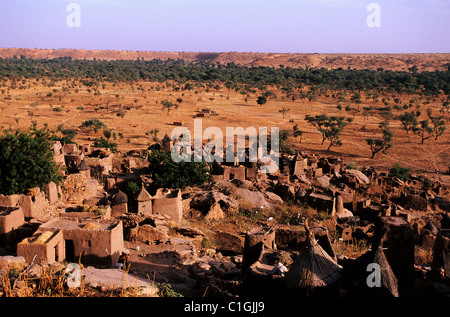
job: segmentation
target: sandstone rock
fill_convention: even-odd
[[[264,196],[261,192],[257,191],[251,191],[247,189],[241,188],[237,188],[236,191],[236,195],[240,196],[241,200],[247,205],[251,208],[266,208],[270,207],[269,203],[266,200]]]
[[[281,197],[274,193],[269,191],[265,192],[266,197],[270,200],[275,201],[273,202],[278,202],[283,203],[283,199]]]
[[[341,212],[336,212],[336,218],[340,220],[344,220],[353,217],[353,213],[349,210],[345,208],[343,208]]]
[[[155,241],[167,239],[169,238],[168,234],[162,230],[147,224],[141,226],[139,226],[136,238],[139,241],[145,242],[148,241]]]
[[[107,290],[120,289],[130,287],[134,288],[137,287],[139,288],[138,296],[157,297],[158,289],[156,288],[151,280],[143,279],[118,269],[99,269],[92,267],[88,267],[82,270],[82,274],[84,275],[84,283],[92,287],[102,287]]]
[[[205,217],[205,220],[209,221],[214,220],[219,220],[224,218],[224,213],[222,209],[221,208],[219,203],[214,203],[209,210]]]
[[[360,171],[355,169],[347,169],[346,172],[351,175],[355,176],[359,184],[364,185],[369,185],[370,183],[370,181],[368,177]]]
[[[13,256],[7,255],[5,256],[0,256],[0,272],[5,272],[9,270],[17,269],[19,270],[23,269],[26,265],[27,264],[25,258],[21,256]]]
[[[328,176],[324,175],[319,177],[315,180],[320,187],[324,188],[328,188],[330,184],[330,178]]]
[[[174,230],[184,236],[192,237],[192,238],[200,236],[205,236],[205,234],[199,229],[191,227],[182,226],[180,227],[175,227]]]

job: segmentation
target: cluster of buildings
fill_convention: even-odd
[[[103,148],[92,148],[88,145],[79,146],[72,144],[62,145],[55,141],[53,148],[55,161],[60,164],[60,172],[65,176],[79,174],[86,181],[91,180],[91,169],[99,180],[108,180],[107,188],[109,192],[103,192],[104,196],[96,199],[87,196],[81,204],[61,205],[65,209],[56,211],[58,203],[62,202],[64,193],[60,186],[53,183],[47,184],[42,192],[39,188],[30,189],[27,194],[15,195],[0,195],[0,246],[10,252],[16,252],[18,256],[23,256],[28,263],[74,262],[80,261],[85,264],[108,267],[115,265],[124,249],[123,226],[120,216],[128,213],[129,197],[119,187],[122,178],[112,174],[111,158],[114,154]],[[152,196],[142,184],[140,192],[135,199],[138,213],[149,216],[156,214],[168,216],[176,222],[181,222],[183,213],[181,192],[177,189],[173,190],[160,189]],[[109,161],[109,166],[98,164],[99,160]]]
[[[53,148],[55,161],[60,164],[62,173],[69,175],[77,174],[88,180],[94,177],[104,183],[104,192],[96,198],[89,197],[80,204],[67,207],[62,211],[49,215],[49,209],[63,199],[63,192],[60,186],[53,183],[47,184],[42,192],[39,188],[32,188],[27,194],[6,196],[0,195],[0,246],[5,246],[30,262],[80,261],[86,264],[110,266],[115,264],[124,248],[122,215],[129,213],[131,204],[134,212],[147,216],[158,215],[168,216],[178,224],[183,220],[183,201],[180,189],[159,189],[151,195],[146,188],[147,181],[133,172],[134,165],[125,160],[124,173],[114,173],[112,163],[114,154],[103,148],[93,148],[88,145],[80,146],[69,144],[63,146],[56,141]],[[358,217],[369,219],[376,216],[407,215],[401,213],[401,208],[426,209],[433,203],[439,203],[439,197],[448,191],[439,183],[432,183],[425,187],[423,179],[413,177],[406,181],[402,181],[371,169],[349,169],[341,158],[325,157],[298,152],[294,155],[280,154],[280,171],[273,174],[260,173],[259,163],[243,162],[222,163],[214,162],[212,166],[213,180],[237,180],[243,182],[250,181],[262,190],[270,189],[284,200],[299,200],[320,211],[341,217]],[[124,192],[122,184],[135,179],[141,184],[140,192],[132,198]],[[173,140],[166,135],[158,148],[169,153],[173,146]],[[362,195],[361,191],[378,198],[374,200]],[[346,230],[346,236],[351,240],[351,231]]]

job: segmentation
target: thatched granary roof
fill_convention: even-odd
[[[112,200],[111,203],[114,207],[114,205],[118,205],[124,203],[128,203],[128,199],[127,195],[123,192],[119,190],[115,195]]]
[[[302,250],[286,274],[286,278],[287,286],[292,289],[297,288],[311,289],[311,288],[328,286],[340,280],[342,276],[342,267],[335,262],[322,248],[315,239],[306,222],[305,224],[308,240],[306,247]]]
[[[147,191],[143,185],[141,191],[139,194],[136,200],[139,202],[142,202],[149,201],[153,198]]]
[[[371,249],[356,259],[348,269],[348,274],[346,274],[350,281],[352,286],[356,288],[356,292],[360,295],[366,294],[370,296],[388,296],[397,297],[399,296],[398,289],[398,281],[392,270],[390,265],[383,251],[382,245],[386,231],[384,231],[380,237],[374,239]],[[368,275],[372,273],[367,271],[369,264],[375,264],[379,265],[380,271],[380,283],[379,287],[368,287],[367,282]]]
[[[90,170],[90,167],[89,166],[84,159],[80,162],[80,163],[77,168],[78,168],[79,171]]]
[[[170,142],[174,140],[166,133],[163,139],[162,138],[162,142]]]

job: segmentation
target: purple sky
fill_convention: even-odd
[[[236,0],[20,0],[0,0],[0,47],[101,49],[122,50],[219,52],[236,51],[244,52],[341,53],[450,53],[450,1],[445,0]],[[381,27],[368,27],[366,20],[370,13],[366,9],[370,2],[379,3]],[[80,8],[81,27],[68,27],[66,20],[71,13],[66,10],[69,3],[77,3]]]

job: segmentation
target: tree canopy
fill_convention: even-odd
[[[52,143],[55,136],[46,126],[42,129],[38,129],[36,124],[32,124],[27,131],[15,130],[17,131],[4,130],[2,136],[0,136],[0,193],[6,195],[26,193],[30,188],[39,187],[42,189],[45,185],[51,182],[59,183],[63,178],[58,171],[58,165],[53,159]]]
[[[184,85],[184,89],[192,89],[189,81],[214,84],[217,80],[226,84],[227,88],[242,90],[242,84],[252,87],[260,88],[268,85],[281,85],[292,95],[292,87],[300,87],[306,85],[317,88],[309,92],[307,97],[312,100],[318,91],[330,89],[338,90],[343,89],[356,92],[352,95],[352,101],[359,102],[359,91],[366,90],[391,91],[411,93],[418,92],[437,95],[442,92],[450,95],[450,71],[418,72],[379,70],[358,70],[354,69],[298,68],[285,67],[281,68],[240,66],[233,63],[223,64],[203,62],[189,62],[170,59],[165,61],[157,59],[149,61],[135,60],[118,60],[114,61],[88,60],[75,60],[65,57],[52,59],[30,59],[24,58],[0,59],[0,78],[38,78],[47,77],[63,79],[79,78],[86,87],[97,87],[99,81],[117,82],[118,81],[133,82],[141,80],[147,80],[155,82],[164,82],[168,80],[172,80]]]
[[[178,163],[173,161],[170,153],[158,151],[153,151],[149,156],[149,174],[152,180],[152,185],[155,189],[160,188],[179,188],[183,190],[188,186],[201,185],[209,180],[209,166],[204,162],[194,162],[193,159],[189,162],[182,161]]]

